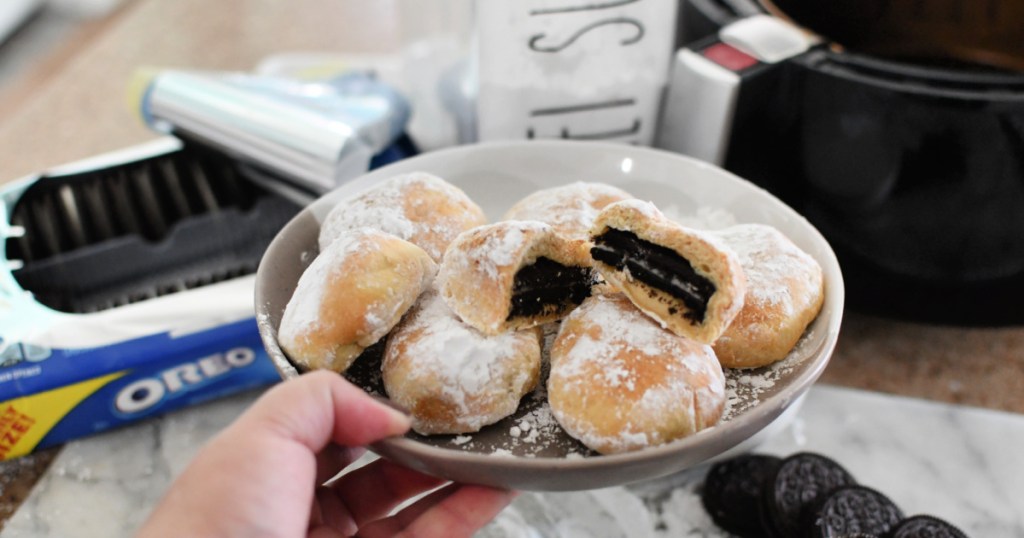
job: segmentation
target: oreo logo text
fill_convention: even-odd
[[[168,396],[186,391],[204,382],[228,374],[233,370],[251,365],[257,356],[251,348],[240,347],[231,349],[224,353],[215,354],[175,366],[162,372],[156,376],[136,380],[120,390],[115,398],[115,407],[118,412],[129,414],[137,413],[153,407]]]

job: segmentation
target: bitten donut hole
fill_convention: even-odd
[[[634,233],[613,228],[609,228],[594,238],[594,245],[591,249],[591,256],[596,260],[613,267],[619,271],[627,270],[632,277],[681,301],[687,310],[683,316],[695,324],[703,323],[709,302],[716,289],[714,283],[697,272],[687,259],[670,249],[642,239]]]
[[[514,276],[513,288],[508,320],[517,318],[541,316],[569,310],[577,306],[590,296],[594,280],[593,270],[588,267],[564,265],[546,257],[538,257],[536,261],[521,268]]]

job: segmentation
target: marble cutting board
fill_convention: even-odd
[[[783,456],[800,451],[818,451],[842,463],[862,483],[889,495],[908,515],[923,513],[939,516],[957,525],[974,538],[1024,538],[1024,465],[1020,461],[1024,440],[1024,416],[886,395],[819,384],[813,387],[795,419],[754,450]],[[0,534],[0,538],[33,537],[104,537],[131,536],[172,480],[185,466],[200,445],[239,414],[256,395],[245,394],[193,408],[157,420],[68,444],[29,497]],[[702,509],[696,489],[707,469],[703,466],[677,475],[623,487],[568,493],[524,493],[479,535],[485,537],[724,537]]]

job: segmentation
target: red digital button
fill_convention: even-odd
[[[741,51],[730,45],[723,42],[719,42],[701,51],[702,55],[713,62],[732,71],[737,72],[755,65],[759,63],[758,59]]]

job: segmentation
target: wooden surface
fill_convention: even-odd
[[[400,38],[394,2],[351,0],[220,0],[213,2],[198,0],[133,0],[98,28],[92,28],[70,48],[66,47],[3,94],[5,104],[0,110],[0,183],[62,163],[133,145],[156,136],[142,125],[125,100],[131,76],[140,68],[159,67],[229,70],[247,70],[269,54],[298,51],[335,52],[393,52]],[[1024,413],[1024,328],[968,329],[930,326],[884,320],[847,313],[836,353],[822,379],[826,383]],[[1,514],[14,509],[53,456],[51,451],[24,461],[0,463]]]

